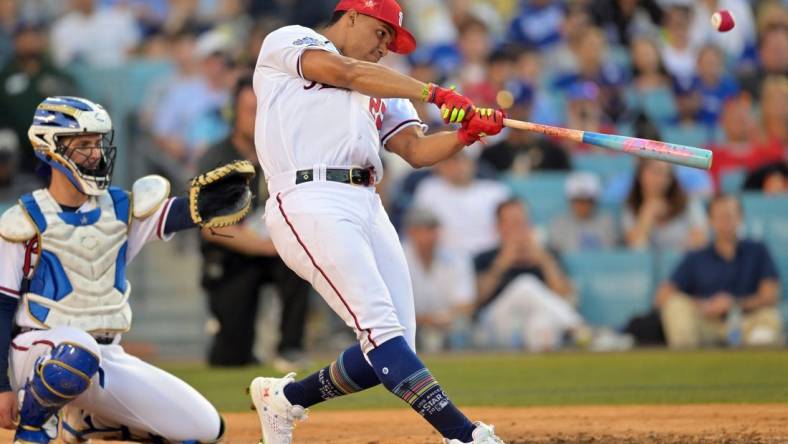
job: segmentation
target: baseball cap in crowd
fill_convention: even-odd
[[[395,34],[394,38],[389,45],[388,49],[394,52],[402,54],[407,54],[413,51],[416,47],[416,41],[412,34],[402,26],[403,22],[403,12],[396,0],[340,0],[334,12],[345,11],[353,9],[362,14],[375,18],[388,24],[394,28]]]
[[[596,100],[599,95],[599,88],[597,84],[591,81],[575,81],[567,89],[566,93],[567,99],[571,101],[580,100]]]
[[[440,225],[439,219],[437,217],[430,209],[415,207],[408,211],[405,217],[405,225],[408,227],[436,227]]]
[[[586,199],[597,200],[601,191],[601,185],[597,176],[593,173],[580,171],[582,172],[575,172],[569,175],[565,183],[565,190],[566,196],[569,200],[578,199]]]
[[[225,32],[218,30],[210,30],[200,35],[196,41],[195,46],[195,53],[198,57],[203,58],[218,54],[230,56],[233,50],[233,42],[231,37]]]

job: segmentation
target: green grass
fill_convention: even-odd
[[[751,403],[788,403],[788,352],[779,350],[749,351],[670,352],[661,350],[609,354],[565,353],[537,355],[457,355],[428,357],[425,362],[453,400],[463,406],[523,406],[546,405],[623,404]],[[202,392],[222,411],[248,411],[250,401],[243,390],[252,378],[259,375],[277,375],[267,367],[238,369],[214,369],[193,365],[168,365],[164,368],[181,377]],[[403,403],[381,388],[377,388],[319,405],[317,409],[355,409],[404,407]]]

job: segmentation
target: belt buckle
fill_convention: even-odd
[[[355,184],[353,177],[353,172],[355,168],[352,168],[352,167],[347,170],[348,172],[348,183],[351,184]]]

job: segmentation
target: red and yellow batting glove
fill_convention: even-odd
[[[441,109],[441,116],[445,124],[456,123],[462,123],[469,119],[473,111],[474,105],[472,101],[466,97],[458,93],[453,88],[443,88],[431,83],[425,86],[422,92],[422,97],[425,102],[433,103]]]
[[[463,123],[461,128],[458,132],[458,137],[461,142],[467,146],[476,142],[487,136],[495,135],[501,132],[505,115],[504,111],[499,109],[485,108],[476,108],[472,113],[470,119]]]

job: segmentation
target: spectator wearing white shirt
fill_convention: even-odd
[[[196,42],[195,53],[199,60],[198,74],[181,82],[172,84],[172,88],[164,93],[152,124],[152,131],[158,146],[174,160],[185,163],[192,169],[196,160],[209,145],[217,142],[227,135],[229,128],[221,116],[221,111],[228,101],[230,85],[234,82],[235,76],[230,63],[232,44],[228,36],[218,31],[210,31],[201,35]]]
[[[469,258],[452,254],[444,249],[439,242],[440,225],[436,216],[428,209],[412,208],[406,216],[407,237],[404,243],[404,250],[409,266],[414,295],[417,326],[417,340],[420,348],[426,352],[440,351],[448,347],[452,349],[462,348],[466,343],[469,332],[469,321],[476,295],[475,280],[473,266]]]
[[[663,40],[661,48],[661,56],[667,72],[680,81],[690,81],[695,73],[697,56],[697,48],[692,45],[689,33],[689,29],[692,18],[691,2],[678,1],[667,9],[663,22]]]
[[[457,253],[472,257],[497,245],[499,236],[496,231],[495,210],[498,205],[509,197],[510,193],[506,186],[496,181],[475,178],[476,164],[466,151],[460,151],[452,157],[435,165],[436,175],[424,180],[416,190],[414,197],[414,207],[430,208],[441,222],[441,241],[444,246]]]
[[[135,48],[140,40],[140,33],[134,16],[131,11],[120,8],[97,8],[94,0],[71,0],[70,10],[54,23],[50,34],[53,59],[58,66],[65,66],[77,62],[82,62],[95,67],[113,67],[121,65],[127,61],[129,52]]]
[[[588,172],[575,172],[568,177],[565,184],[565,192],[571,210],[550,223],[549,234],[550,247],[560,252],[568,252],[584,250],[609,249],[616,246],[618,239],[615,222],[610,214],[599,210],[597,204],[601,190],[601,185],[599,179],[595,174]]]

